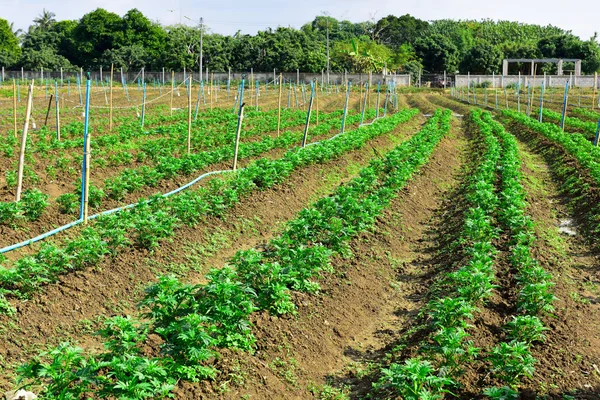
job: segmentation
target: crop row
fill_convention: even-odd
[[[550,140],[552,142],[561,146],[567,153],[575,158],[590,174],[595,181],[600,185],[600,148],[595,146],[584,136],[578,133],[564,133],[558,126],[548,123],[541,123],[524,115],[511,111],[502,111],[505,116]]]
[[[159,282],[149,287],[140,305],[144,322],[122,317],[109,318],[100,333],[104,337],[106,352],[93,356],[83,356],[82,350],[63,344],[46,355],[51,360],[37,359],[19,368],[20,379],[44,385],[47,396],[75,399],[93,393],[100,398],[112,397],[138,399],[168,395],[179,379],[195,381],[214,377],[217,371],[209,364],[218,354],[218,348],[231,348],[252,351],[256,345],[249,316],[256,311],[267,311],[277,314],[293,313],[295,309],[289,290],[315,292],[319,285],[313,281],[320,273],[331,270],[330,260],[333,254],[348,253],[348,240],[373,225],[381,211],[419,168],[426,162],[438,142],[449,129],[450,113],[437,112],[420,132],[388,153],[385,158],[374,160],[349,183],[299,213],[298,217],[289,223],[281,236],[271,241],[264,252],[253,250],[238,252],[230,265],[207,274],[208,283],[200,285],[183,284],[173,277],[161,277]],[[160,353],[152,358],[145,358],[142,350],[150,334],[160,337]],[[376,130],[373,125],[357,131]]]
[[[465,365],[470,362],[480,353],[480,349],[476,348],[467,331],[471,326],[468,322],[473,319],[478,306],[491,296],[495,287],[495,273],[494,262],[497,252],[493,242],[498,233],[494,220],[499,201],[495,187],[498,163],[500,159],[500,146],[490,129],[481,129],[479,147],[481,153],[476,155],[475,166],[472,174],[466,177],[465,188],[465,200],[468,208],[464,216],[463,229],[457,243],[464,245],[462,266],[454,272],[450,272],[436,283],[430,292],[432,297],[425,306],[422,313],[426,318],[427,335],[419,344],[418,354],[407,359],[402,363],[393,362],[386,368],[382,368],[380,378],[374,386],[377,391],[390,391],[406,400],[433,399],[442,399],[444,395],[459,387],[458,379],[464,372]],[[471,114],[470,124],[476,124],[480,114],[476,111]]]
[[[575,131],[580,133],[586,137],[590,141],[594,141],[597,125],[597,123],[584,121],[580,120],[581,119],[565,116],[565,129]],[[552,121],[556,123],[560,123],[563,114],[546,109],[543,109],[543,117],[547,120]]]
[[[7,296],[26,298],[49,282],[55,282],[60,274],[97,264],[107,255],[114,254],[124,247],[135,246],[150,249],[156,248],[160,241],[173,236],[177,226],[183,224],[194,226],[208,215],[220,215],[254,190],[267,188],[283,181],[300,167],[334,159],[348,151],[361,148],[368,140],[391,131],[399,124],[407,121],[416,115],[419,111],[411,109],[402,111],[397,114],[315,145],[303,149],[297,147],[286,152],[282,158],[274,160],[260,159],[252,163],[246,168],[223,178],[217,178],[210,181],[207,186],[184,192],[171,198],[156,196],[147,201],[141,200],[137,207],[117,214],[106,215],[97,219],[95,224],[84,229],[77,238],[67,240],[61,247],[51,244],[44,244],[37,254],[19,259],[11,269],[0,269],[0,308],[10,312],[12,306],[3,297]]]
[[[518,286],[515,315],[504,327],[505,339],[490,350],[489,359],[493,367],[493,376],[508,386],[489,388],[484,393],[494,399],[519,399],[517,386],[522,376],[533,377],[535,360],[531,353],[531,347],[534,342],[543,342],[545,338],[543,333],[546,329],[538,316],[554,310],[552,303],[555,299],[551,277],[539,264],[532,254],[532,248],[536,239],[532,220],[526,213],[527,203],[525,199],[526,194],[521,182],[521,173],[517,142],[513,135],[507,133],[502,125],[492,119],[490,113],[484,113],[478,125],[483,129],[491,129],[500,140],[502,155],[499,167],[500,175],[500,206],[498,210],[498,220],[503,230],[510,239],[508,243],[510,250],[509,262],[516,273],[515,280]]]

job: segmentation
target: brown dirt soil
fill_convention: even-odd
[[[296,302],[299,306],[299,315],[294,318],[278,318],[263,314],[257,315],[254,321],[258,340],[258,351],[253,355],[228,353],[218,362],[223,374],[214,385],[183,383],[177,392],[177,398],[185,399],[236,398],[247,395],[251,398],[270,399],[298,399],[311,398],[326,383],[353,385],[353,398],[360,398],[370,389],[370,382],[361,382],[362,373],[369,368],[368,362],[382,358],[387,345],[395,340],[404,326],[411,323],[420,307],[427,288],[430,261],[436,254],[438,244],[434,235],[435,225],[434,216],[440,209],[441,200],[448,189],[453,186],[461,163],[460,154],[465,139],[455,123],[453,133],[441,141],[430,161],[378,220],[373,231],[362,235],[350,244],[353,256],[347,259],[337,257],[333,264],[337,272],[321,281],[323,295],[296,295]]]
[[[78,343],[86,349],[92,350],[101,346],[96,338],[91,335],[105,316],[135,313],[135,303],[140,300],[143,288],[155,280],[156,275],[167,273],[178,273],[190,281],[201,281],[209,267],[221,267],[228,258],[238,250],[253,247],[259,242],[267,239],[309,202],[327,194],[341,182],[348,180],[373,157],[375,148],[379,152],[388,150],[418,130],[423,121],[421,117],[416,117],[395,131],[372,140],[362,150],[346,153],[342,158],[320,165],[313,165],[295,172],[287,182],[273,189],[253,193],[230,211],[223,220],[212,218],[193,228],[183,227],[178,229],[176,239],[172,242],[164,242],[153,253],[131,248],[91,269],[62,276],[60,282],[49,286],[28,301],[15,303],[18,311],[16,319],[0,315],[0,356],[6,367],[0,373],[0,388],[10,388],[10,374],[14,366],[24,362],[44,348],[66,340]]]

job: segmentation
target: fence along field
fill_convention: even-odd
[[[298,213],[258,241],[232,239],[232,257],[224,264],[208,262],[214,269],[201,278],[167,274],[145,284],[135,300],[139,305],[96,322],[100,334],[86,347],[87,334],[75,334],[84,345],[58,344],[40,358],[32,357],[17,371],[22,384],[45,396],[151,398],[175,394],[180,398],[258,396],[268,390],[281,397],[350,398],[471,398],[514,399],[534,393],[549,398],[593,398],[599,387],[592,368],[600,361],[593,329],[600,321],[596,303],[585,299],[598,297],[593,258],[568,259],[559,246],[576,247],[588,255],[597,250],[571,236],[560,236],[554,221],[565,212],[581,224],[581,235],[593,240],[597,208],[591,206],[587,215],[577,215],[551,198],[564,195],[557,187],[572,190],[581,206],[595,205],[597,144],[595,92],[581,92],[581,108],[566,89],[551,102],[538,89],[508,88],[502,103],[503,91],[483,88],[451,89],[447,95],[431,91],[384,88],[317,86],[315,90],[290,85],[246,88],[240,159],[246,148],[251,156],[237,173],[211,177],[211,181],[169,198],[154,198],[129,210],[99,218],[52,243],[11,252],[0,282],[4,297],[5,323],[36,307],[45,290],[64,274],[125,262],[120,256],[134,248],[147,250],[150,258],[161,257],[161,248],[186,225],[198,230],[206,216],[228,219],[228,213],[258,191],[273,192],[308,166],[333,165],[353,151],[363,152],[367,160],[345,180],[325,171],[334,188],[310,201]],[[242,109],[234,94],[225,102],[226,88],[208,85],[203,96],[182,86],[174,107],[148,102],[144,110],[145,128],[141,129],[142,112],[115,111],[115,130],[127,143],[145,150],[147,159],[193,160],[172,170],[174,176],[192,170],[194,176],[213,166],[200,157],[224,156],[215,164],[230,169]],[[126,202],[142,193],[128,186],[122,199],[117,184],[138,173],[116,162],[106,190]],[[551,159],[560,150],[580,164],[573,170],[560,168]],[[403,319],[403,325],[381,332],[379,321],[397,321],[407,307],[416,312]],[[425,200],[413,189],[422,175],[434,188]],[[441,258],[430,255],[427,243],[448,242]],[[96,134],[106,138],[107,156],[120,152],[107,130]],[[386,299],[350,297],[375,286]],[[441,179],[436,173],[447,168],[451,157],[457,177]],[[433,216],[419,229],[414,218],[422,212]],[[395,144],[384,151],[374,143],[384,136]],[[370,312],[353,320],[354,301]],[[455,112],[437,110],[427,119],[416,110],[435,110],[438,104]],[[406,242],[414,259],[390,244]],[[393,134],[412,123],[412,131],[403,138]],[[306,131],[315,144],[300,149]],[[398,212],[412,201],[414,216]],[[143,186],[153,181],[150,168],[144,172]],[[401,281],[410,275],[423,291]],[[537,135],[546,139],[533,146],[527,138]],[[209,96],[219,94],[223,103],[211,103]],[[365,334],[370,349],[357,346]],[[102,89],[95,94],[100,107],[104,101]],[[579,168],[583,177],[566,176]],[[556,181],[539,179],[553,172]],[[315,355],[316,342],[327,344]],[[289,338],[278,347],[273,338]],[[321,357],[322,368],[311,362]],[[71,118],[81,119],[81,108]],[[577,269],[580,262],[590,269]]]

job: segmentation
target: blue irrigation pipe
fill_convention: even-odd
[[[90,72],[87,73],[86,88],[86,99],[85,110],[84,129],[83,152],[82,170],[81,189],[80,212],[80,221],[83,221],[85,193],[86,183],[86,171],[88,167],[86,153],[88,137],[89,127],[89,111],[91,84]]]
[[[7,253],[40,241],[83,223],[83,217],[77,220],[32,238],[0,249],[0,254]],[[218,170],[205,173],[184,185],[160,196],[164,198],[174,195],[192,186],[201,180],[213,175],[229,173],[235,172],[232,170]],[[154,200],[146,200],[104,211],[88,217],[88,220],[93,220],[97,218],[133,208],[137,206],[149,203]],[[310,143],[305,146],[307,147],[316,145],[325,141],[332,140],[343,134],[341,132],[327,139]],[[371,122],[362,126],[368,126],[383,118],[377,117]],[[241,171],[246,168],[241,168],[236,171]]]
[[[567,80],[565,84],[564,98],[563,103],[563,108],[561,120],[561,130],[565,131],[564,130],[564,127],[566,114],[569,86],[569,81]]]

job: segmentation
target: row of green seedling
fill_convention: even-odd
[[[401,363],[393,362],[386,368],[382,368],[380,378],[374,385],[375,391],[407,400],[440,399],[460,387],[458,379],[464,372],[465,365],[478,356],[480,349],[476,348],[467,331],[479,305],[483,304],[493,293],[495,276],[494,262],[497,251],[493,243],[497,235],[494,219],[498,205],[498,199],[495,187],[500,150],[499,143],[490,130],[481,130],[478,146],[480,150],[473,173],[466,178],[465,187],[465,200],[468,208],[464,216],[463,229],[457,242],[464,247],[462,265],[459,269],[447,274],[437,282],[430,291],[431,300],[425,305],[421,313],[425,320],[426,337],[418,345],[418,354]],[[470,118],[470,123],[474,124],[478,115],[475,111]]]
[[[577,118],[565,116],[565,123],[564,121],[565,130],[578,132],[584,136],[590,141],[594,141],[597,128],[597,122],[591,122],[583,121]],[[543,120],[551,121],[555,123],[560,124],[562,118],[562,114],[557,112],[552,111],[544,108],[543,113]]]
[[[484,393],[491,398],[499,400],[504,399],[519,399],[517,387],[523,377],[532,377],[535,370],[534,365],[537,360],[531,355],[531,345],[535,342],[543,342],[545,338],[543,333],[546,329],[539,317],[541,314],[554,311],[552,303],[555,299],[552,289],[554,285],[550,280],[551,276],[542,268],[531,252],[536,240],[532,219],[526,213],[527,206],[526,193],[521,182],[522,175],[517,143],[513,135],[507,133],[502,125],[494,121],[490,113],[484,113],[477,122],[481,129],[491,129],[501,142],[500,185],[498,220],[508,239],[510,265],[516,273],[515,279],[519,288],[516,301],[515,315],[511,321],[504,326],[505,339],[490,350],[489,358],[493,367],[492,376],[505,383],[506,386],[489,388]]]
[[[314,279],[325,272],[332,271],[331,259],[334,254],[350,255],[349,240],[373,226],[381,212],[427,160],[438,142],[449,129],[450,113],[437,112],[420,133],[388,153],[385,158],[374,160],[346,185],[340,187],[330,196],[323,198],[300,212],[296,219],[288,223],[283,233],[271,241],[262,252],[256,249],[237,252],[229,266],[209,272],[206,284],[195,285],[182,283],[173,276],[160,277],[158,283],[149,287],[139,306],[144,320],[120,317],[109,318],[100,333],[105,343],[105,353],[85,357],[82,350],[65,344],[21,367],[18,372],[20,380],[43,386],[43,394],[49,397],[74,399],[93,394],[97,398],[120,398],[139,399],[172,396],[171,391],[179,380],[195,381],[215,377],[217,373],[211,360],[219,356],[218,349],[230,348],[253,352],[256,347],[256,339],[252,331],[251,314],[261,311],[279,315],[294,313],[296,308],[290,297],[291,291],[317,292],[320,287]],[[147,359],[142,350],[150,334],[160,337],[160,353]],[[357,131],[382,130],[380,123]],[[392,127],[406,118],[402,117],[391,123]]]

